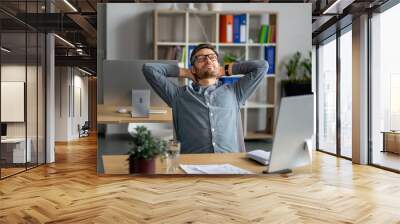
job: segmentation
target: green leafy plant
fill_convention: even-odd
[[[304,59],[303,60],[301,63],[301,67],[303,72],[303,76],[302,79],[305,80],[311,80],[312,67],[312,63],[311,59],[312,57],[311,50],[309,53],[309,57]]]
[[[297,73],[300,62],[301,54],[300,52],[296,52],[289,60],[288,62],[284,64],[284,66],[286,69],[289,80],[295,80],[297,77]]]
[[[283,64],[285,68],[287,73],[288,79],[280,81],[285,92],[285,96],[290,96],[310,94],[312,93],[311,86],[311,74],[312,70],[311,55],[311,51],[308,58],[302,58],[301,53],[297,51],[287,62]]]
[[[236,55],[229,53],[227,55],[226,53],[223,57],[223,60],[224,64],[228,63],[237,62],[239,59]]]
[[[129,158],[132,159],[151,159],[159,155],[162,157],[166,155],[165,154],[167,149],[167,142],[163,140],[158,139],[152,136],[151,132],[144,126],[139,126],[135,128],[136,132],[133,137],[133,141],[132,143],[133,147],[128,151]]]
[[[296,52],[284,65],[285,68],[287,73],[289,83],[290,82],[307,82],[311,81],[312,64],[311,61],[311,52],[309,52],[309,57],[307,58],[302,59],[302,56],[300,52]]]

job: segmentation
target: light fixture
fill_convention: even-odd
[[[344,9],[353,3],[356,0],[337,0],[326,9],[324,11],[322,14],[339,14],[343,13],[343,9]]]
[[[79,70],[84,73],[90,76],[92,76],[92,74],[85,70],[78,67],[78,71]]]
[[[78,10],[67,0],[63,0],[65,4],[67,4],[74,12],[78,12]]]
[[[53,35],[65,43],[73,48],[75,48],[75,45],[74,45],[70,42],[60,36],[56,34]]]
[[[1,51],[3,51],[7,53],[10,53],[12,51],[4,47],[1,47],[1,49],[0,47]]]

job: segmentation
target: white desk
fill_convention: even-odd
[[[32,142],[30,138],[27,138],[27,145],[26,150],[25,152],[25,147],[26,143],[25,142],[25,138],[7,138],[5,139],[1,139],[2,148],[2,152],[4,152],[11,149],[8,147],[13,147],[12,150],[12,163],[20,163],[31,162],[31,148]],[[26,157],[28,159],[25,161]],[[4,150],[3,146],[4,147],[6,148]]]

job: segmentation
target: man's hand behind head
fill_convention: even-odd
[[[180,72],[179,77],[184,78],[188,78],[192,80],[192,81],[197,83],[198,81],[197,77],[195,76],[190,69],[182,68],[180,68]]]

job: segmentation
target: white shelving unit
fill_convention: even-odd
[[[243,11],[239,12],[223,11],[199,11],[181,10],[177,11],[167,10],[154,10],[154,59],[167,59],[166,55],[169,47],[180,46],[186,50],[186,59],[183,67],[188,68],[189,46],[195,46],[201,43],[208,43],[214,46],[220,54],[221,58],[227,53],[238,55],[241,60],[264,59],[264,48],[268,46],[275,46],[275,69],[278,68],[277,59],[277,43],[258,43],[258,33],[261,26],[261,21],[263,16],[267,16],[270,25],[277,25],[277,14],[273,12],[257,12]],[[277,93],[276,78],[277,74],[267,74],[260,86],[241,109],[241,113],[245,139],[269,139],[273,137],[276,111]],[[219,21],[220,15],[237,15],[240,14],[246,14],[246,43],[219,43]],[[276,32],[276,41],[278,35]]]

